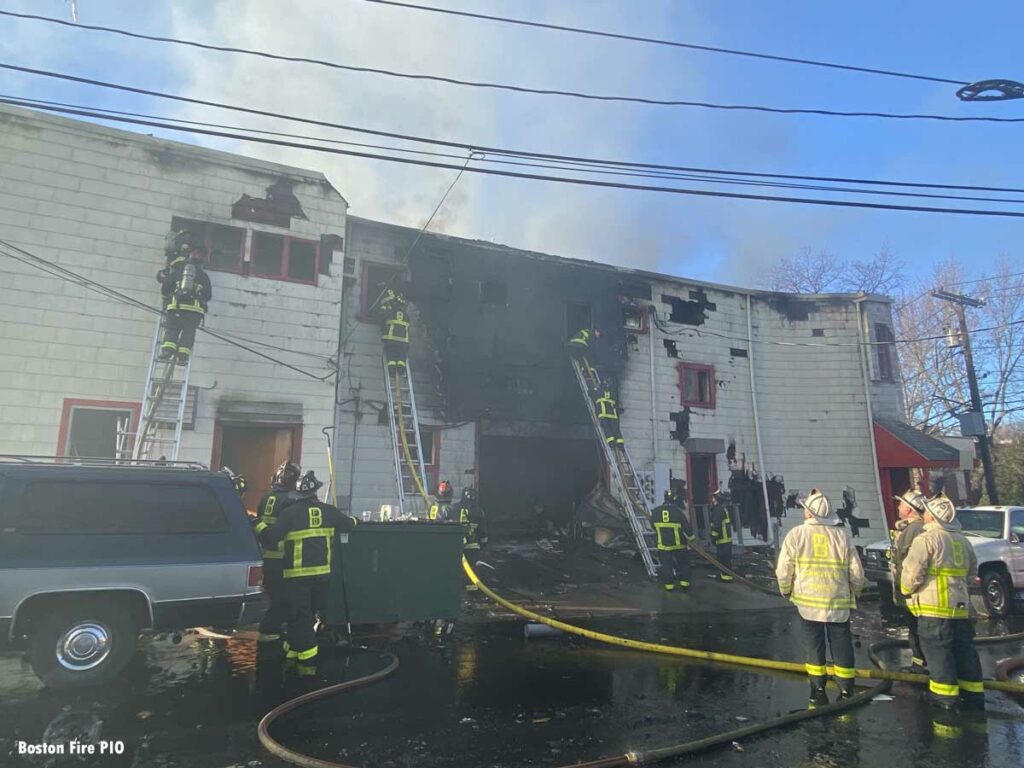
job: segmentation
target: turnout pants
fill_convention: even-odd
[[[733,546],[731,542],[715,543],[716,552],[714,557],[723,565],[731,569],[732,567],[732,552]],[[721,572],[718,577],[722,581],[733,581],[733,577],[725,572]]]
[[[408,354],[408,343],[398,342],[391,340],[383,340],[384,350],[389,371],[394,371],[395,368],[405,368]]]
[[[259,634],[258,643],[275,643],[281,640],[282,625],[288,620],[287,604],[284,592],[283,575],[283,568],[278,560],[264,561],[263,582],[263,591],[269,603],[268,608],[259,623]]]
[[[929,688],[931,695],[944,703],[953,704],[959,699],[969,708],[984,707],[984,701],[982,667],[973,643],[975,631],[969,619],[940,619],[922,616],[918,618],[918,628],[921,645],[927,659],[930,679]]]
[[[599,419],[605,438],[606,443],[611,446],[621,445],[625,442],[622,437],[618,419]]]
[[[314,626],[316,613],[326,607],[329,581],[327,576],[285,578],[282,580],[287,614],[286,657],[308,665],[315,665],[318,647]]]
[[[677,585],[684,588],[689,588],[691,579],[691,561],[689,552],[685,547],[674,550],[658,550],[661,567],[660,572],[665,590],[673,590]]]
[[[813,689],[824,689],[828,679],[827,670],[826,639],[832,656],[835,677],[841,691],[847,695],[852,692],[855,681],[854,654],[850,625],[849,621],[840,623],[828,622],[819,622],[802,619],[805,637],[806,659],[805,667]]]
[[[201,322],[203,315],[197,312],[176,309],[167,311],[164,322],[164,332],[163,339],[160,349],[162,353],[172,353],[187,359],[191,354],[194,346],[196,332]]]

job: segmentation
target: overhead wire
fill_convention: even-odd
[[[755,172],[609,159],[551,153],[536,152],[440,139],[369,128],[201,99],[51,71],[0,63],[0,68],[45,77],[182,102],[347,131],[412,142],[485,153],[489,156],[497,155],[608,166],[766,178],[795,179],[799,180],[886,186],[912,187],[994,192],[1024,193],[1024,188],[918,182]]]
[[[520,172],[491,168],[470,167],[470,172],[486,175],[587,186],[600,188],[642,191],[693,196],[817,205],[832,207],[845,207],[927,213],[1024,218],[1024,211],[1011,211],[999,209],[949,208],[935,206],[911,205],[839,199],[806,198],[640,184],[629,184],[605,180]],[[196,134],[314,151],[418,166],[459,170],[459,165],[363,152],[300,142],[273,139],[246,134],[182,126],[159,121],[109,115],[88,110],[78,110],[60,107],[38,107],[47,111],[84,116]],[[174,96],[170,98],[194,101],[185,97]],[[0,64],[0,68],[11,66]]]
[[[832,62],[690,43],[679,41],[541,22],[418,4],[393,0],[363,0],[366,2],[408,9],[528,27],[663,46],[724,54],[839,70],[955,85],[971,85],[968,81],[869,67],[841,64]]]
[[[999,202],[1024,205],[1024,199],[986,197],[869,189],[775,182],[674,172],[653,173],[636,170],[608,170],[606,166],[557,161],[543,161],[525,162],[489,157],[479,152],[477,159],[487,163],[522,167],[572,171],[610,176],[620,176],[632,178],[654,178],[703,182],[712,184],[735,185],[873,195],[983,202]],[[354,142],[335,138],[270,130],[206,121],[194,120],[43,99],[29,98],[0,93],[0,103],[43,109],[56,108],[100,113],[104,115],[128,117],[177,123],[185,125],[246,132],[292,139],[299,139],[351,146],[462,160],[464,155],[447,152],[435,152],[361,142]]]
[[[315,65],[342,71],[418,81],[429,81],[464,87],[499,90],[533,95],[561,97],[593,101],[637,104],[652,106],[696,108],[729,111],[751,111],[765,113],[907,120],[928,120],[954,122],[1024,122],[1024,118],[1014,118],[979,116],[961,116],[873,111],[841,110],[818,108],[787,108],[762,105],[713,103],[703,101],[592,93],[564,89],[532,87],[507,83],[490,82],[353,65],[306,57],[272,53],[254,49],[212,44],[187,39],[147,34],[106,26],[75,24],[59,19],[39,15],[0,10],[0,16],[5,16],[60,25],[84,31],[96,31],[149,41],[186,46],[211,51],[245,55],[274,60]]]
[[[161,310],[121,292],[111,288],[13,244],[0,238],[0,255],[6,256],[62,280],[73,283],[118,302],[152,314],[161,315]],[[201,325],[197,330],[216,339],[308,377],[320,381],[325,381],[337,374],[336,370],[321,376],[261,352],[222,333],[207,328]],[[284,350],[300,356],[307,353]]]

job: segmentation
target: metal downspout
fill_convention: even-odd
[[[651,305],[648,310],[650,316],[649,320],[650,366],[651,408],[652,427],[651,432],[653,461],[653,465],[657,465],[659,459],[658,448],[657,425],[657,405],[656,390],[655,367],[655,344],[654,335],[656,326],[652,319],[656,309]]]
[[[885,511],[885,503],[881,485],[877,448],[874,433],[873,409],[870,388],[867,360],[870,348],[865,339],[866,316],[862,302],[867,298],[862,296],[854,299],[858,314],[857,319],[862,376],[864,385],[868,430],[872,452],[872,471],[878,496],[879,512],[883,524],[888,528],[888,522]]]
[[[771,524],[770,507],[767,486],[767,470],[764,459],[759,418],[756,382],[754,368],[754,344],[752,336],[752,302],[751,295],[747,293],[747,329],[749,374],[750,378],[752,407],[758,460],[761,468],[761,486],[764,500],[766,520],[766,544],[772,529]]]

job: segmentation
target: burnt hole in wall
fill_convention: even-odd
[[[810,315],[818,312],[818,306],[816,302],[797,299],[789,296],[779,295],[769,301],[771,307],[784,316],[787,320],[795,322],[809,320]]]
[[[703,305],[699,302],[685,300],[675,296],[663,295],[661,299],[663,303],[670,305],[671,309],[668,319],[670,322],[695,326],[702,325],[707,318]]]
[[[677,346],[677,342],[669,339],[664,339],[663,344],[667,352],[667,356],[674,358],[678,358],[679,354]]]
[[[715,303],[709,302],[706,294],[703,289],[689,290],[689,298],[693,301],[700,303],[709,311],[717,311],[717,306]]]
[[[825,337],[825,330],[822,328],[813,328],[812,331],[812,337]]]
[[[730,356],[735,357],[748,358],[748,352],[746,349],[738,348],[730,348]]]
[[[670,437],[676,440],[682,445],[690,438],[690,418],[692,411],[687,405],[682,411],[672,412],[668,415],[674,427],[670,432]]]

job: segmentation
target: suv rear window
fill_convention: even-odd
[[[75,481],[32,481],[25,486],[20,502],[10,506],[7,524],[22,534],[168,534],[221,532],[227,529],[225,517],[216,496],[208,489],[200,486],[175,484],[87,482]]]

